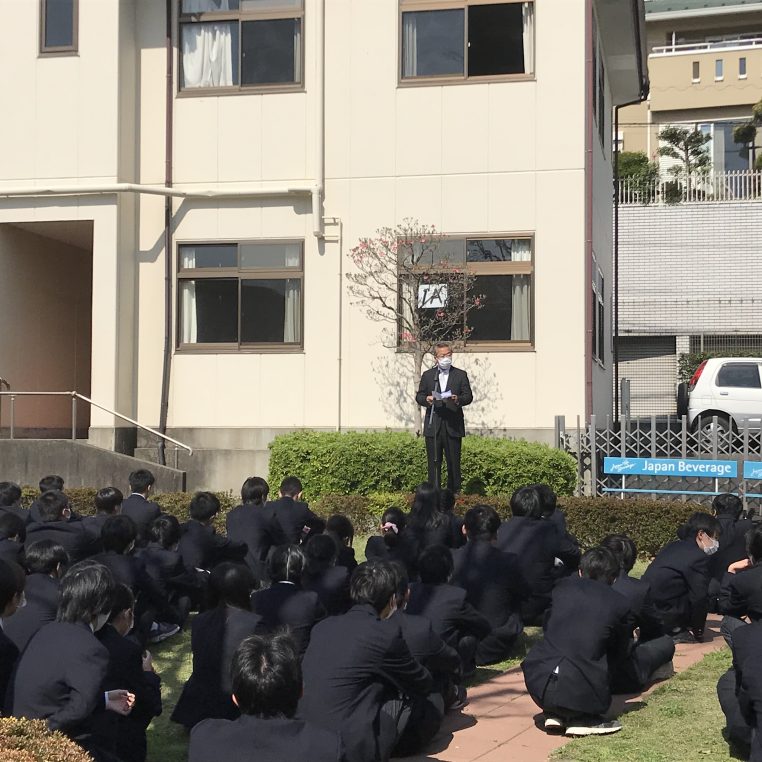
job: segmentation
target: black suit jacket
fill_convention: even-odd
[[[232,510],[226,517],[226,530],[228,538],[233,542],[246,544],[247,550],[245,561],[259,581],[267,579],[266,561],[271,548],[285,543],[286,539],[282,529],[275,517],[272,502],[261,506],[250,504],[240,505]]]
[[[449,437],[461,438],[465,436],[465,430],[464,417],[462,408],[471,403],[473,397],[467,373],[459,368],[450,367],[447,389],[443,390],[439,389],[439,370],[437,366],[422,373],[416,397],[416,402],[425,409],[424,436],[433,436],[435,429],[438,433],[443,429]],[[458,399],[457,403],[450,400],[434,401],[432,417],[432,407],[426,403],[426,397],[431,395],[434,390],[439,391],[451,391]]]
[[[752,521],[744,519],[736,521],[730,516],[719,514],[718,518],[721,528],[721,533],[719,539],[719,549],[710,559],[712,578],[718,581],[722,581],[730,564],[747,558],[746,541],[746,534],[753,526]]]
[[[0,506],[0,516],[4,513],[10,513],[19,517],[26,524],[31,523],[31,518],[29,509],[22,508],[21,506],[16,505],[12,506]]]
[[[3,626],[7,635],[16,645],[20,652],[23,651],[30,639],[45,625],[55,620],[58,603],[59,581],[47,575],[34,573],[28,576],[26,580],[25,590],[26,606],[17,610],[13,616],[4,621]]]
[[[28,525],[26,539],[24,545],[26,549],[35,542],[42,540],[51,540],[64,548],[69,556],[70,566],[97,552],[98,544],[86,529],[81,521],[62,521],[35,523]]]
[[[362,762],[379,759],[379,748],[389,748],[389,738],[396,737],[397,729],[386,724],[391,720],[381,715],[381,705],[399,690],[412,696],[426,696],[432,688],[431,674],[412,656],[402,636],[399,624],[391,620],[381,621],[371,605],[356,605],[345,615],[326,619],[315,626],[303,663],[304,692],[299,706],[299,715],[308,721],[342,734],[349,762]]]
[[[136,493],[132,493],[123,501],[121,512],[122,514],[130,517],[136,524],[138,531],[138,540],[139,544],[144,544],[147,540],[148,530],[151,524],[161,513],[161,509],[155,502],[147,500],[143,495]]]
[[[328,615],[337,615],[346,613],[352,605],[349,593],[350,573],[346,566],[335,565],[316,575],[305,576],[302,581],[304,589],[315,592]]]
[[[23,567],[24,563],[24,545],[14,540],[3,538],[0,541],[0,560],[15,563]]]
[[[13,679],[11,709],[13,716],[34,719],[45,719],[50,730],[59,730],[75,740],[82,741],[91,736],[94,714],[105,711],[103,685],[107,674],[109,659],[108,651],[97,639],[87,624],[54,622],[44,626],[30,641],[20,659]]]
[[[610,703],[609,670],[625,661],[630,649],[633,620],[627,600],[605,583],[585,578],[571,577],[559,582],[553,592],[552,604],[544,629],[544,638],[532,648],[522,664],[527,689],[535,702],[543,708],[543,698],[550,680],[556,680],[555,705],[584,714],[599,715],[607,711]]]
[[[307,503],[297,501],[290,497],[285,496],[267,504],[267,507],[273,511],[277,522],[282,532],[282,542],[290,544],[298,544],[312,536],[323,532],[326,523],[310,510]]]
[[[246,545],[233,542],[229,539],[216,533],[214,527],[190,520],[181,526],[183,532],[178,546],[178,550],[187,569],[203,569],[209,571],[217,564],[225,561],[242,562],[247,550]]]
[[[167,604],[167,597],[161,588],[148,573],[143,559],[133,555],[118,554],[112,550],[93,556],[93,560],[98,562],[110,569],[116,582],[127,586],[132,590],[140,609],[150,606],[158,610],[165,608]]]
[[[5,700],[20,653],[19,649],[14,642],[2,628],[0,628],[0,709],[4,705]],[[4,625],[14,617],[9,617],[4,623]]]
[[[490,622],[466,600],[466,592],[463,588],[447,584],[432,585],[421,583],[413,583],[410,588],[410,597],[406,609],[407,613],[422,615],[431,621],[433,629],[448,645],[456,646],[461,637],[472,636],[482,640],[491,632]]]
[[[416,569],[416,553],[417,545],[413,536],[404,531],[399,535],[395,537],[393,544],[389,544],[384,537],[377,535],[369,537],[366,544],[365,555],[367,560],[375,560],[399,562],[404,566],[411,577],[415,577]]]
[[[234,719],[240,715],[231,698],[231,677],[230,673],[233,655],[241,642],[247,637],[264,631],[261,617],[249,611],[221,606],[199,614],[193,621],[191,631],[191,646],[193,661],[193,671],[185,685],[171,717],[172,720],[190,728],[203,719],[211,718]]]
[[[391,618],[399,623],[403,637],[413,657],[423,664],[432,675],[435,689],[443,689],[449,681],[455,679],[460,668],[460,658],[455,648],[449,645],[434,631],[431,621],[425,617],[398,610]]]
[[[284,762],[288,761],[317,762],[342,762],[346,759],[339,733],[328,731],[304,721],[280,717],[264,718],[245,715],[234,721],[217,719],[204,721],[195,726],[190,734],[189,762],[218,762],[223,759],[232,762]]]
[[[719,609],[721,613],[741,618],[747,616],[753,621],[762,620],[762,562],[733,574],[726,572],[721,588],[719,598]]]
[[[649,583],[645,580],[632,577],[622,572],[612,586],[614,590],[626,598],[630,606],[634,619],[635,626],[639,627],[640,633],[640,641],[644,642],[662,636],[664,632],[664,625],[660,615],[653,602]]]
[[[99,553],[102,549],[101,540],[101,531],[107,519],[111,517],[111,514],[99,513],[92,516],[86,516],[82,518],[81,522],[84,528],[90,533]]]
[[[762,665],[758,656],[762,650],[762,622],[755,622],[747,626],[740,627],[733,631],[733,665],[736,677],[736,691],[741,712],[749,726],[756,730],[752,737],[750,762],[762,762],[762,735],[759,731],[762,727]]]

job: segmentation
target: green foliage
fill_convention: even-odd
[[[559,498],[559,505],[566,514],[569,531],[577,538],[583,547],[588,548],[598,543],[604,536],[614,533],[626,533],[636,544],[640,555],[652,557],[666,544],[676,538],[676,531],[695,511],[703,511],[707,509],[696,503],[678,501],[606,498],[567,498]]]
[[[664,202],[670,205],[681,203],[683,196],[683,192],[681,183],[675,180],[665,182],[663,192],[664,198]]]
[[[426,480],[426,458],[424,440],[403,432],[326,432],[300,431],[277,437],[270,445],[271,454],[269,480],[274,489],[285,476],[296,475],[302,480],[307,500],[327,495],[343,495],[414,491],[415,487]],[[560,494],[572,494],[576,481],[576,463],[569,454],[541,444],[481,437],[466,437],[463,442],[462,463],[464,492],[489,495],[510,494],[516,489],[530,483],[545,482]]]
[[[647,170],[650,163],[647,154],[641,151],[633,152],[624,151],[619,153],[617,162],[618,174],[620,178],[625,178],[640,175]]]
[[[754,169],[758,171],[762,171],[762,154],[760,154],[756,157],[754,165]]]
[[[83,749],[61,733],[49,731],[45,721],[16,718],[1,718],[0,723],[0,758],[5,762],[92,762],[92,757]]]
[[[733,138],[735,143],[744,145],[753,144],[756,138],[756,134],[757,126],[752,122],[736,125],[733,129]]]
[[[660,156],[668,157],[679,161],[681,165],[670,168],[670,172],[675,176],[686,175],[709,170],[711,166],[711,157],[707,149],[707,143],[711,140],[711,136],[696,129],[691,130],[687,128],[675,126],[667,126],[660,131],[659,136],[661,144],[658,151]]]
[[[639,203],[648,204],[655,200],[656,182],[659,174],[658,163],[650,161],[644,152],[623,152],[618,155],[618,175],[620,180],[626,180],[630,197],[634,195]]]

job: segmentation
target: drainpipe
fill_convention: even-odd
[[[164,203],[164,248],[165,270],[164,297],[164,339],[159,431],[166,436],[167,425],[171,370],[172,302],[172,226],[173,207],[172,196],[166,195]],[[171,188],[173,177],[172,167],[173,149],[173,68],[172,22],[172,0],[166,0],[166,70],[165,103],[166,114],[165,123],[165,188]],[[161,465],[166,465],[165,440],[160,438],[158,453],[158,460]]]
[[[313,233],[317,239],[324,239],[324,224],[322,210],[325,182],[325,21],[326,5],[325,0],[319,0],[319,5],[315,23],[315,41],[316,49],[315,68],[316,110],[315,141],[315,185],[312,195]]]
[[[592,35],[593,0],[585,0],[585,110],[584,131],[585,159],[584,166],[585,188],[585,204],[584,219],[585,235],[584,258],[584,292],[585,315],[584,320],[585,421],[589,421],[593,406],[592,345],[592,311],[593,307],[592,296],[593,221],[593,86],[592,80],[594,43]]]

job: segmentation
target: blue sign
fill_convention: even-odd
[[[632,476],[638,475],[655,476],[690,477],[725,478],[737,478],[738,469],[736,461],[720,460],[639,458],[638,458],[604,457],[604,472],[611,475]],[[762,469],[762,462],[757,465]],[[762,479],[762,474],[758,478]]]
[[[745,479],[758,480],[762,480],[762,461],[744,461],[743,478]]]

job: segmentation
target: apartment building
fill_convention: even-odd
[[[736,142],[735,129],[751,122],[752,106],[762,98],[762,3],[757,0],[649,0],[645,3],[651,89],[647,102],[619,110],[619,149],[644,152],[660,165],[659,177],[647,191],[626,179],[621,185],[619,217],[619,376],[630,380],[633,416],[676,414],[675,389],[679,379],[680,356],[701,352],[762,354],[762,322],[758,314],[762,274],[757,262],[762,244],[762,173],[754,167],[760,141],[759,130],[753,144]],[[702,132],[707,138],[705,149],[710,161],[705,174],[675,182],[676,159],[658,156],[659,132],[672,125]]]
[[[14,329],[0,333],[0,374],[17,391],[79,390],[105,409],[79,404],[75,415],[79,435],[98,445],[155,458],[155,440],[109,411],[158,427],[196,450],[192,456],[171,453],[194,486],[237,487],[243,474],[263,470],[271,437],[288,430],[409,428],[414,379],[409,355],[386,346],[381,327],[348,295],[349,251],[362,237],[411,217],[435,226],[448,237],[449,255],[475,274],[487,299],[478,326],[455,361],[470,373],[477,401],[466,411],[470,430],[548,439],[555,415],[582,416],[611,410],[611,108],[643,97],[647,90],[643,0],[39,0],[6,0],[0,7],[7,42],[0,54],[9,76],[0,83],[4,102],[13,104],[13,117],[0,122],[0,320]],[[71,426],[69,398],[15,399],[16,432],[39,436]],[[8,400],[0,424],[8,432]],[[484,262],[483,251],[500,252]]]

